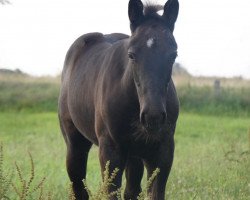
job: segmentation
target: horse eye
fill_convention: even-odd
[[[128,52],[128,56],[131,60],[135,60],[135,53],[131,52]]]

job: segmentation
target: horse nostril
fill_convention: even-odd
[[[166,119],[166,112],[162,111],[164,112],[160,112],[157,114],[152,114],[150,115],[144,111],[141,113],[140,120],[141,124],[147,129],[151,131],[153,131],[157,130],[165,123]]]

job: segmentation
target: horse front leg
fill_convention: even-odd
[[[148,178],[151,177],[155,169],[158,168],[160,169],[160,173],[158,174],[153,182],[150,187],[148,192],[149,194],[152,198],[152,200],[164,200],[165,198],[165,190],[168,177],[169,176],[173,161],[174,153],[174,141],[172,136],[170,139],[169,137],[166,143],[162,144],[158,151],[150,158],[144,159],[148,174]]]
[[[76,200],[88,200],[89,198],[87,192],[84,188],[83,181],[81,180],[86,179],[87,162],[88,156],[88,154],[90,149],[92,145],[92,143],[85,138],[76,128],[71,120],[60,120],[60,124],[61,128],[67,147],[67,151],[66,164],[68,175],[72,183],[72,187],[74,194]]]
[[[124,199],[127,200],[137,200],[137,198],[141,191],[141,180],[143,176],[144,167],[141,159],[136,157],[130,157],[127,159],[126,168],[126,186],[124,194]]]
[[[102,172],[103,179],[104,179],[104,175],[105,167],[108,161],[110,162],[109,171],[109,177],[115,168],[118,168],[119,170],[116,175],[111,185],[109,185],[108,190],[109,193],[116,191],[121,188],[123,169],[124,171],[126,161],[126,157],[122,151],[120,146],[110,139],[112,138],[104,137],[99,140],[99,156]],[[118,200],[117,195],[110,196],[110,200]]]

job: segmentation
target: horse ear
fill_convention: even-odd
[[[168,0],[164,6],[164,12],[163,16],[166,20],[168,26],[173,33],[174,29],[175,23],[177,19],[179,10],[179,4],[178,0]]]
[[[129,3],[128,8],[128,12],[130,23],[130,27],[132,32],[134,31],[136,27],[140,24],[142,20],[144,15],[143,14],[143,2],[142,4],[141,0],[130,0]]]

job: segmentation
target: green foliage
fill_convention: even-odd
[[[119,189],[110,193],[109,194],[108,188],[113,185],[113,182],[119,170],[120,169],[116,168],[112,171],[111,175],[109,169],[110,165],[110,161],[109,160],[106,164],[105,169],[103,173],[103,179],[102,183],[96,193],[92,193],[87,185],[86,180],[84,180],[84,185],[87,192],[90,198],[90,200],[107,200],[111,197],[116,196],[118,199],[119,200],[121,199],[121,189]]]
[[[153,182],[158,174],[160,173],[160,169],[158,168],[157,167],[153,173],[152,172],[151,178],[150,176],[148,180],[147,180],[145,189],[143,190],[142,191],[139,195],[137,199],[138,200],[150,200],[151,198],[149,193],[148,195],[148,192],[150,188],[151,185],[152,187]]]
[[[1,143],[0,148],[0,200],[10,199],[8,196],[9,192],[15,192],[14,199],[25,200],[31,199],[46,200],[52,200],[51,192],[44,194],[44,189],[45,177],[39,181],[36,185],[32,187],[32,184],[35,178],[35,168],[34,164],[33,159],[29,152],[30,162],[30,174],[28,178],[24,178],[28,176],[26,175],[25,177],[20,167],[15,163],[16,170],[20,184],[14,183],[12,181],[12,177],[5,176],[3,172],[3,147]],[[108,161],[105,166],[105,170],[103,173],[103,180],[98,190],[94,193],[90,190],[86,183],[86,180],[83,180],[84,184],[84,188],[85,188],[89,196],[89,200],[108,200],[112,197],[116,196],[118,200],[122,200],[121,191],[123,190],[120,188],[115,191],[109,192],[109,187],[113,185],[113,182],[119,170],[118,168],[115,168],[111,174],[109,170],[110,165],[110,161]],[[147,182],[146,187],[141,193],[138,197],[138,200],[150,199],[147,193],[155,178],[159,172],[159,169],[157,168]],[[75,200],[74,194],[72,188],[72,183],[69,188],[68,195],[68,200]],[[12,184],[13,191],[9,190]]]
[[[118,167],[114,169],[111,174],[109,169],[110,167],[110,162],[109,160],[106,164],[105,169],[103,173],[103,180],[97,191],[93,194],[90,190],[87,184],[86,185],[86,180],[84,180],[84,185],[87,192],[90,198],[90,200],[109,200],[111,196],[112,197],[116,196],[118,200],[122,200],[122,194],[121,196],[122,190],[122,188],[118,188],[116,191],[112,191],[111,194],[108,190],[108,188],[113,185],[113,182],[116,176],[119,171]],[[153,182],[158,174],[159,174],[160,170],[158,167],[152,174],[150,178],[147,180],[145,189],[141,192],[137,198],[139,200],[150,200],[150,194],[148,194],[149,188],[152,186]]]
[[[6,200],[16,198],[14,199],[25,200],[33,199],[44,200],[51,200],[51,193],[44,194],[44,187],[45,177],[42,179],[35,185],[33,183],[35,179],[35,168],[32,156],[29,153],[30,161],[30,173],[29,178],[24,178],[28,175],[24,175],[23,172],[16,162],[15,165],[18,178],[20,184],[14,181],[14,175],[13,170],[11,174],[5,174],[4,167],[3,169],[4,164],[3,153],[3,146],[1,142],[0,144],[0,200]]]
[[[30,166],[31,166],[30,170],[30,174],[28,179],[25,179],[21,169],[20,168],[16,162],[15,165],[18,176],[18,178],[21,184],[19,185],[21,186],[17,186],[17,184],[12,183],[12,186],[15,192],[17,197],[21,200],[34,199],[35,196],[37,198],[35,199],[43,200],[41,199],[45,200],[44,193],[44,187],[45,177],[40,180],[36,185],[32,187],[32,184],[35,178],[35,171],[33,159],[30,153],[29,152],[30,162]]]
[[[73,185],[72,182],[69,186],[68,193],[68,200],[75,200],[76,199],[74,194],[72,186]]]
[[[1,142],[0,145],[0,200],[10,199],[8,197],[8,193],[10,188],[12,179],[13,177],[13,173],[9,174],[11,173],[6,173],[4,169],[4,159],[3,146]]]

